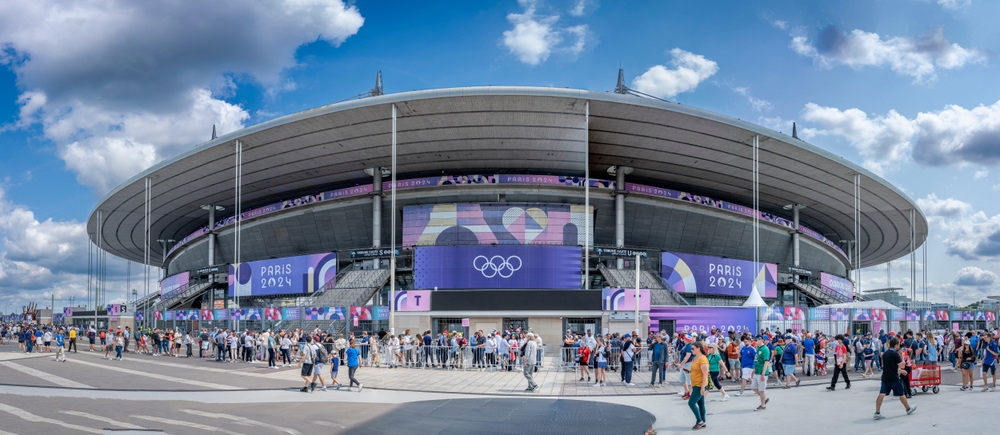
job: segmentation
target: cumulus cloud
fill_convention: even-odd
[[[956,43],[950,43],[945,37],[942,29],[938,28],[926,32],[918,39],[907,37],[886,37],[856,29],[848,33],[831,25],[823,30],[814,42],[805,36],[794,36],[789,47],[798,54],[812,58],[818,66],[828,68],[843,66],[859,69],[866,67],[888,67],[898,74],[913,77],[914,83],[926,83],[934,80],[938,71],[962,68],[967,64],[984,62],[987,57],[985,53],[975,48],[965,48]]]
[[[972,208],[971,204],[952,198],[948,198],[944,199],[938,198],[936,194],[932,193],[926,197],[917,199],[917,204],[926,216],[931,217],[937,217],[950,218],[959,217],[969,212]]]
[[[989,170],[985,169],[981,169],[983,170],[977,170],[974,175],[974,179],[982,179],[988,177],[989,173]]]
[[[584,15],[588,10],[592,10],[596,8],[596,2],[591,0],[577,0],[573,7],[568,11],[571,16],[579,17]]]
[[[20,113],[14,129],[40,124],[69,169],[77,173],[77,180],[100,194],[143,169],[207,139],[214,123],[222,134],[242,127],[249,116],[243,109],[224,100],[235,93],[235,79],[257,82],[268,94],[295,88],[282,74],[296,65],[295,50],[304,44],[322,40],[336,47],[358,32],[365,21],[356,7],[339,0],[286,0],[270,2],[247,2],[236,0],[197,3],[108,1],[102,2],[77,2],[66,0],[11,0],[0,4],[0,62],[16,73],[18,87],[24,91],[19,98]]]
[[[959,270],[954,283],[960,286],[971,286],[976,287],[993,286],[997,284],[1000,279],[996,274],[990,271],[984,270],[974,266],[968,266]]]
[[[638,91],[662,98],[671,98],[681,93],[694,90],[702,82],[718,72],[718,67],[717,63],[702,56],[675,47],[670,52],[672,59],[670,63],[671,68],[663,65],[655,65],[633,80],[633,87]]]
[[[560,51],[575,55],[583,51],[588,40],[589,28],[586,24],[562,28],[557,25],[561,18],[558,14],[546,16],[537,14],[537,0],[519,0],[519,4],[524,8],[523,13],[514,13],[508,14],[507,19],[514,26],[510,30],[504,31],[502,41],[503,45],[522,62],[531,65],[535,65],[545,62],[553,52]],[[564,35],[570,36],[572,41],[568,46],[561,46],[565,39]],[[582,2],[576,5],[580,9],[580,16],[583,9]]]
[[[774,106],[770,102],[751,95],[749,87],[735,87],[731,89],[736,93],[746,98],[752,109],[759,112],[769,110]]]
[[[803,110],[803,119],[820,125],[810,130],[808,134],[837,136],[849,141],[865,159],[865,166],[878,173],[903,161],[910,159],[927,166],[944,166],[956,164],[997,165],[1000,161],[1000,101],[990,105],[982,105],[969,109],[956,105],[950,105],[939,111],[919,112],[912,120],[891,109],[886,115],[870,115],[860,109],[854,108],[844,110],[808,103]],[[981,170],[976,174],[977,178],[985,177],[988,173]]]
[[[774,20],[770,23],[775,27],[782,30],[787,30],[788,26],[787,22],[782,20]]]
[[[981,105],[970,110],[956,105],[950,105],[937,112],[920,112],[914,121],[921,132],[914,145],[914,159],[921,163],[936,166],[967,162],[988,165],[1000,164],[1000,149],[997,145],[1000,141],[1000,101],[988,106]]]
[[[864,111],[855,108],[844,110],[807,103],[803,111],[803,119],[819,124],[821,128],[813,130],[809,134],[818,135],[831,135],[844,138],[856,148],[864,159],[864,166],[873,172],[881,174],[887,169],[907,159],[911,145],[910,141],[916,133],[917,129],[913,122],[893,110],[884,116],[878,115],[870,117]]]

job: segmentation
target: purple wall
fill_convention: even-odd
[[[579,289],[581,285],[581,248],[574,246],[490,245],[472,245],[468,246],[436,246],[416,247],[414,255],[414,275],[415,287],[423,289],[540,289]]]
[[[680,333],[691,331],[704,331],[709,332],[712,328],[741,332],[745,330],[757,332],[756,319],[756,309],[752,307],[720,307],[698,306],[652,306],[650,311],[651,329],[655,331],[659,330],[658,321],[663,320],[675,320],[675,332]]]
[[[757,272],[754,271],[754,263],[750,261],[691,254],[684,254],[663,252],[662,257],[662,276],[675,291],[683,293],[713,294],[733,296],[749,296],[756,280],[763,280],[763,291],[761,296],[769,298],[777,298],[777,268],[775,264],[765,263],[757,263]]]

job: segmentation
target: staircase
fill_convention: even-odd
[[[803,282],[793,282],[792,284],[806,295],[815,300],[821,305],[843,303],[852,301],[851,299],[838,292],[819,286]]]
[[[640,288],[650,289],[650,305],[689,305],[686,300],[667,285],[656,275],[650,271],[640,270]],[[603,264],[599,264],[598,268],[610,286],[614,288],[635,288],[635,269],[615,269],[609,268]]]
[[[157,311],[172,309],[198,296],[203,292],[210,288],[215,283],[211,281],[200,283],[189,285],[185,290],[165,300],[161,300],[153,306],[152,310]]]
[[[346,270],[337,280],[335,284],[326,286],[323,293],[317,295],[310,301],[308,306],[330,306],[347,307],[364,305],[387,283],[390,277],[390,271],[386,269],[369,269],[365,270]],[[317,327],[323,330],[331,330],[336,334],[343,332],[347,328],[347,323],[350,319],[344,320],[304,321],[303,326],[307,331]]]
[[[133,311],[138,310],[149,307],[152,307],[155,303],[160,297],[158,290],[133,302]]]

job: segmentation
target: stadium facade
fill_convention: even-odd
[[[643,328],[678,328],[691,322],[741,328],[755,322],[737,309],[755,290],[770,304],[804,308],[856,299],[850,272],[906,256],[923,243],[929,226],[916,204],[897,188],[857,165],[798,139],[750,123],[690,107],[632,95],[565,89],[521,87],[472,87],[381,95],[303,111],[218,137],[138,174],[102,198],[87,220],[90,237],[104,252],[161,269],[165,279],[132,307],[144,321],[183,321],[214,325],[237,319],[285,328],[308,324],[336,330],[383,328],[391,304],[395,330],[492,330],[514,325],[528,326],[553,344],[564,330],[632,331],[637,307]],[[754,210],[754,143],[758,144],[758,208]],[[395,175],[391,172],[393,141],[396,145]],[[635,297],[637,257],[639,297]],[[395,253],[395,274],[388,269]]]

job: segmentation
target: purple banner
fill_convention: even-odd
[[[616,311],[620,310],[627,311],[634,311],[636,308],[636,289],[617,289],[607,288],[602,290],[602,311]],[[647,289],[639,289],[639,311],[650,311],[650,291]]]
[[[64,307],[63,313],[64,317],[73,317],[73,307]]]
[[[776,307],[766,307],[762,309],[762,319],[769,321],[805,321],[805,312],[804,308],[794,307],[774,306]]]
[[[930,322],[935,321],[950,321],[948,310],[922,310],[922,320]]]
[[[300,307],[287,307],[281,309],[281,314],[282,320],[300,320],[301,316],[302,308]]]
[[[161,299],[164,300],[168,299],[175,295],[180,293],[187,289],[190,279],[190,272],[184,272],[167,277],[159,282]]]
[[[844,296],[849,300],[853,300],[854,290],[854,286],[853,282],[845,278],[823,272],[821,272],[821,284],[823,288],[835,292]]]
[[[676,292],[685,293],[713,294],[733,296],[748,296],[755,285],[763,298],[777,298],[777,265],[767,263],[757,263],[758,271],[754,273],[754,262],[748,261],[690,254],[684,254],[663,252],[662,257],[662,277]]]
[[[853,310],[853,319],[857,321],[868,321],[872,320],[870,314],[870,310],[862,308],[857,308]]]
[[[505,245],[518,244],[533,244],[582,246],[587,242],[584,233],[584,219],[589,217],[592,223],[592,213],[584,213],[584,206],[565,204],[533,204],[498,203],[494,204],[442,204],[405,207],[403,221],[403,246],[495,244]]]
[[[851,314],[851,309],[847,308],[830,308],[830,320],[839,321],[849,321]]]
[[[659,321],[670,320],[675,322],[675,332],[682,333],[697,331],[709,332],[713,329],[720,329],[724,331],[735,331],[740,332],[745,331],[756,332],[756,308],[750,307],[719,307],[697,306],[652,306],[650,310],[650,329],[657,333],[659,329]]]
[[[144,312],[140,311],[139,311],[135,313],[134,320],[138,322],[140,322],[144,320]]]
[[[345,311],[346,313],[345,307],[303,307],[305,321],[306,320],[345,320],[346,318]]]
[[[299,294],[309,294],[319,291],[327,284],[332,284],[337,272],[336,253],[324,253],[240,263],[229,266],[229,296],[249,296]]]
[[[430,307],[431,291],[427,290],[410,290],[408,291],[397,291],[395,297],[395,310],[400,311],[430,311]]]
[[[416,248],[414,256],[414,283],[417,288],[462,289],[579,289],[581,285],[581,248],[576,246],[486,245],[466,246],[429,246]]]
[[[229,320],[230,318],[228,309],[215,309],[214,312],[214,320],[219,321]]]

